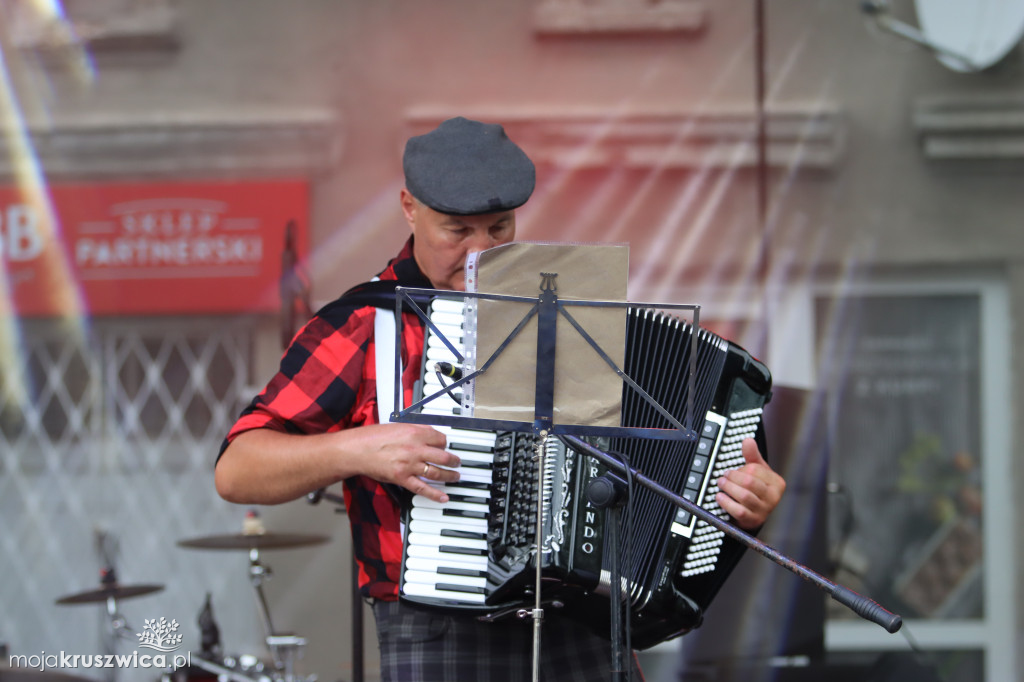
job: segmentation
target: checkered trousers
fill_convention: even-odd
[[[495,682],[529,682],[532,678],[533,654],[533,621],[511,617],[495,623],[482,623],[473,616],[442,612],[402,602],[376,600],[373,606],[380,649],[382,682],[434,682],[472,680]],[[591,633],[583,626],[547,609],[542,626],[541,655],[541,680],[548,682],[589,682],[612,680],[610,642]],[[632,682],[642,682],[643,678],[635,657],[631,654]]]

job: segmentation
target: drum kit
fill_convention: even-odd
[[[201,632],[202,647],[200,653],[190,652],[188,668],[162,671],[161,682],[184,682],[190,679],[214,679],[220,682],[313,682],[315,676],[299,676],[296,672],[296,663],[306,644],[306,639],[295,634],[278,631],[274,626],[262,586],[272,575],[271,568],[260,560],[261,551],[302,548],[325,543],[330,538],[321,535],[267,532],[255,512],[248,512],[242,533],[204,536],[178,541],[177,546],[190,549],[224,551],[246,551],[249,556],[249,580],[255,592],[270,660],[266,663],[254,655],[231,656],[222,654],[218,629],[213,617],[209,593],[198,620]],[[117,606],[120,601],[156,593],[164,589],[164,585],[154,584],[121,585],[112,567],[101,571],[100,587],[58,598],[55,603],[61,605],[104,604],[110,634],[115,638],[138,641],[136,631],[130,627]],[[22,669],[0,664],[0,682],[96,682],[89,678],[63,673]]]

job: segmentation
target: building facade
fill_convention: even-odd
[[[1020,130],[1024,73],[1016,41],[983,68],[969,69],[910,43],[854,4],[807,0],[629,0],[490,2],[200,0],[68,0],[57,13],[13,1],[3,4],[4,122],[2,251],[8,275],[0,439],[0,505],[10,526],[0,564],[15,579],[1,588],[0,640],[14,653],[95,648],[99,631],[93,609],[55,606],[57,597],[94,586],[96,569],[116,563],[122,583],[161,583],[163,592],[122,604],[131,625],[162,615],[191,625],[210,591],[227,651],[262,656],[263,638],[244,556],[177,548],[183,538],[240,530],[245,512],[216,498],[211,473],[221,438],[240,408],[273,372],[281,350],[280,276],[287,224],[298,230],[297,253],[315,307],[376,273],[408,236],[397,202],[404,140],[455,114],[500,122],[538,164],[538,190],[519,214],[520,239],[629,243],[631,301],[700,304],[705,323],[766,359],[777,384],[803,396],[785,472],[823,490],[829,575],[902,614],[926,661],[948,680],[1019,680],[1021,532],[1013,492],[1024,480],[1013,446],[1021,440],[1016,393],[1024,296]],[[276,578],[266,584],[275,624],[307,638],[303,666],[324,680],[351,678],[348,526],[342,516],[299,502],[259,511],[270,529],[328,534],[329,544],[270,555]],[[913,649],[907,640],[829,605],[822,650],[869,660]],[[810,508],[794,501],[764,529],[811,533]],[[737,630],[736,658],[763,645],[754,630],[775,629],[758,614]],[[680,667],[677,641],[647,654],[651,671]],[[908,2],[891,2],[890,16],[917,26],[931,18]],[[792,589],[782,568],[770,567],[754,577],[773,591]],[[799,615],[779,615],[779,633],[796,627]],[[966,17],[959,22],[979,42],[987,36]],[[374,646],[366,645],[367,675],[375,674]]]

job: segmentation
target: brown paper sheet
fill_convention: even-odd
[[[477,255],[474,291],[528,297],[536,302],[541,290],[542,273],[557,273],[556,284],[559,300],[627,301],[628,246],[612,244],[569,244],[517,242],[487,250]],[[622,380],[563,315],[558,316],[556,337],[554,395],[554,423],[562,425],[620,426]],[[537,323],[535,316],[485,373],[475,380],[473,417],[530,422],[534,421],[536,383]],[[479,300],[477,323],[477,367],[482,366],[528,313],[533,303]],[[588,307],[567,305],[567,311],[617,365],[622,368],[625,349],[626,307]]]

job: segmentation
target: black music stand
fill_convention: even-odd
[[[572,306],[625,307],[643,305],[609,301],[559,300],[556,285],[557,273],[542,272],[538,298],[471,292],[436,292],[432,293],[499,301],[513,301],[532,304],[525,316],[480,368],[463,376],[442,389],[404,409],[397,409],[391,416],[392,421],[482,429],[532,432],[540,441],[553,435],[577,452],[591,456],[624,480],[637,483],[683,510],[815,585],[862,617],[878,624],[892,634],[899,630],[903,620],[875,602],[829,580],[692,502],[678,495],[607,453],[582,440],[580,436],[623,436],[678,439],[697,439],[692,403],[696,353],[690,352],[690,385],[684,426],[662,407],[622,370],[579,324],[566,309]],[[554,420],[555,330],[559,316],[564,317],[624,382],[667,419],[674,428],[666,429],[555,424]],[[484,373],[534,316],[537,320],[536,377],[533,422],[424,414],[417,412],[425,404],[460,387]],[[402,309],[413,310],[460,361],[462,355],[415,302],[413,295],[430,294],[429,290],[396,287],[395,405],[401,405],[401,363]],[[543,615],[541,596],[541,573],[544,449],[538,446],[539,467],[535,606],[531,611],[521,610],[520,615],[532,617],[534,625],[533,680],[539,680],[540,632]],[[696,328],[699,317],[699,306],[657,304],[657,308],[691,310]],[[617,622],[620,599],[613,598],[613,625]],[[621,660],[620,642],[613,642],[613,658]],[[620,589],[620,577],[612,576],[613,589]],[[623,675],[622,666],[617,665],[616,675]],[[612,548],[617,558],[619,548]]]

